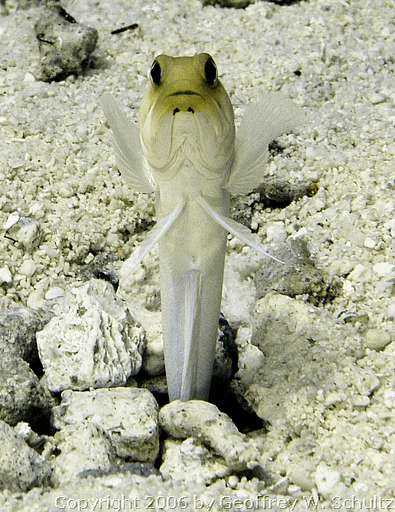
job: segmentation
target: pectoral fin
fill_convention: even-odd
[[[262,244],[255,240],[251,231],[245,226],[228,217],[224,216],[212,208],[202,196],[201,196],[196,199],[198,202],[213,220],[230,233],[238,238],[243,242],[263,255],[271,258],[279,263],[284,264],[284,262],[269,254],[265,249]]]
[[[137,127],[131,124],[123,113],[114,99],[110,94],[106,93],[100,98],[100,102],[107,120],[113,133],[113,142],[117,164],[122,173],[125,178],[136,191],[148,193],[154,192],[155,188],[155,184],[145,163],[140,142],[139,131]]]
[[[194,397],[196,385],[196,373],[198,361],[198,346],[197,341],[198,337],[196,332],[199,327],[199,322],[198,318],[200,313],[199,309],[201,290],[201,273],[197,270],[192,270],[187,273],[185,282],[184,339],[184,356],[182,374],[180,400],[188,400]],[[174,371],[179,371],[177,367]]]
[[[146,255],[160,239],[164,237],[181,213],[184,207],[185,203],[181,203],[165,217],[158,221],[154,228],[150,231],[148,236],[134,252],[131,257],[124,262],[121,269],[121,274],[126,277],[136,270],[137,267]]]
[[[270,142],[282,134],[292,130],[303,123],[305,117],[302,109],[280,93],[271,92],[266,94],[259,103],[247,105],[236,138],[235,157],[225,189],[234,194],[245,194],[250,192],[262,183],[263,170],[267,162],[268,154],[268,146]]]

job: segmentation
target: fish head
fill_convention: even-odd
[[[161,54],[155,58],[149,71],[149,83],[139,113],[140,137],[145,156],[154,171],[162,172],[173,166],[180,153],[196,160],[200,167],[211,173],[217,174],[223,172],[233,158],[234,141],[235,133],[233,108],[227,93],[218,78],[217,67],[212,57],[205,52],[193,56],[173,57]]]

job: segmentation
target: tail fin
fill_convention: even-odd
[[[184,357],[182,373],[180,400],[191,400],[194,396],[196,385],[196,374],[198,359],[198,349],[196,331],[199,325],[198,319],[200,314],[199,308],[201,291],[201,273],[197,270],[192,270],[187,272],[185,283],[185,307],[184,330]]]

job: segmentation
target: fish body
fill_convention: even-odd
[[[135,188],[141,192],[155,192],[158,223],[147,239],[125,264],[131,273],[155,243],[159,242],[162,324],[166,372],[170,400],[208,399],[214,360],[220,310],[227,232],[231,233],[263,254],[269,256],[246,227],[238,224],[229,217],[230,193],[248,193],[260,183],[262,166],[266,161],[268,143],[277,135],[293,127],[300,119],[300,111],[289,101],[275,95],[258,106],[254,106],[242,123],[236,140],[233,110],[229,97],[218,78],[216,65],[210,55],[204,53],[189,57],[170,57],[162,54],[154,60],[149,73],[150,81],[139,112],[139,132],[129,124],[110,96],[106,95],[102,100],[102,105],[115,137],[114,143],[118,165]]]
[[[160,68],[160,77],[157,84],[152,77],[139,114],[142,146],[157,185],[157,218],[164,218],[173,210],[175,204],[184,204],[183,212],[175,222],[174,226],[159,243],[162,321],[165,361],[170,399],[208,398],[219,320],[226,241],[226,232],[208,216],[196,199],[202,196],[225,215],[229,215],[229,193],[223,188],[225,173],[229,169],[234,153],[234,126],[233,109],[227,94],[216,76],[216,67],[209,55],[203,54],[194,57],[173,58],[166,56],[157,57],[151,69]],[[208,82],[204,66],[211,66],[212,80]],[[178,368],[177,373],[171,368]]]

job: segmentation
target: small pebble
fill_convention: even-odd
[[[392,320],[395,319],[395,302],[394,302],[390,304],[387,309],[387,315],[388,319]]]
[[[387,407],[391,408],[395,407],[395,391],[391,390],[389,390],[384,392],[384,402]]]
[[[366,333],[365,341],[365,345],[370,349],[379,351],[389,344],[391,340],[390,335],[388,332],[377,329],[369,329]]]
[[[324,463],[320,463],[317,468],[315,476],[315,481],[318,492],[323,496],[326,497],[331,494],[340,482],[341,474],[337,471],[329,467]]]
[[[362,408],[367,407],[370,403],[370,398],[367,396],[356,396],[353,400],[352,402],[354,407],[358,408]]]
[[[296,485],[292,484],[291,483],[288,487],[288,492],[289,496],[296,497],[300,496],[302,493],[302,491],[300,487]]]
[[[3,225],[3,229],[7,231],[9,229],[15,224],[19,221],[20,215],[16,212],[12,212],[8,217],[6,221]]]
[[[65,293],[63,289],[59,287],[51,287],[45,294],[45,299],[50,300],[56,299],[64,296]]]
[[[233,489],[235,489],[236,488],[238,483],[239,483],[239,478],[235,475],[231,475],[228,479],[228,485]]]
[[[35,262],[31,259],[26,259],[22,264],[19,270],[19,273],[28,277],[30,277],[34,274],[36,270],[36,266]]]
[[[364,247],[371,249],[375,248],[376,244],[376,241],[371,238],[367,237],[364,242]]]
[[[365,271],[365,266],[361,264],[357,264],[354,268],[352,272],[349,274],[348,279],[351,281],[355,282],[359,282]]]
[[[383,94],[377,93],[372,93],[369,97],[370,102],[374,105],[379,104],[384,102],[386,98],[385,97]]]
[[[387,262],[382,262],[375,264],[373,267],[373,271],[378,275],[382,277],[388,276],[392,273],[394,269],[394,265]]]
[[[0,268],[0,285],[6,283],[4,284],[8,284],[12,282],[12,275],[8,267],[7,266],[3,266],[5,267]]]
[[[355,290],[352,284],[349,280],[345,280],[343,284],[343,290],[345,294],[349,295],[353,295],[355,292]]]

